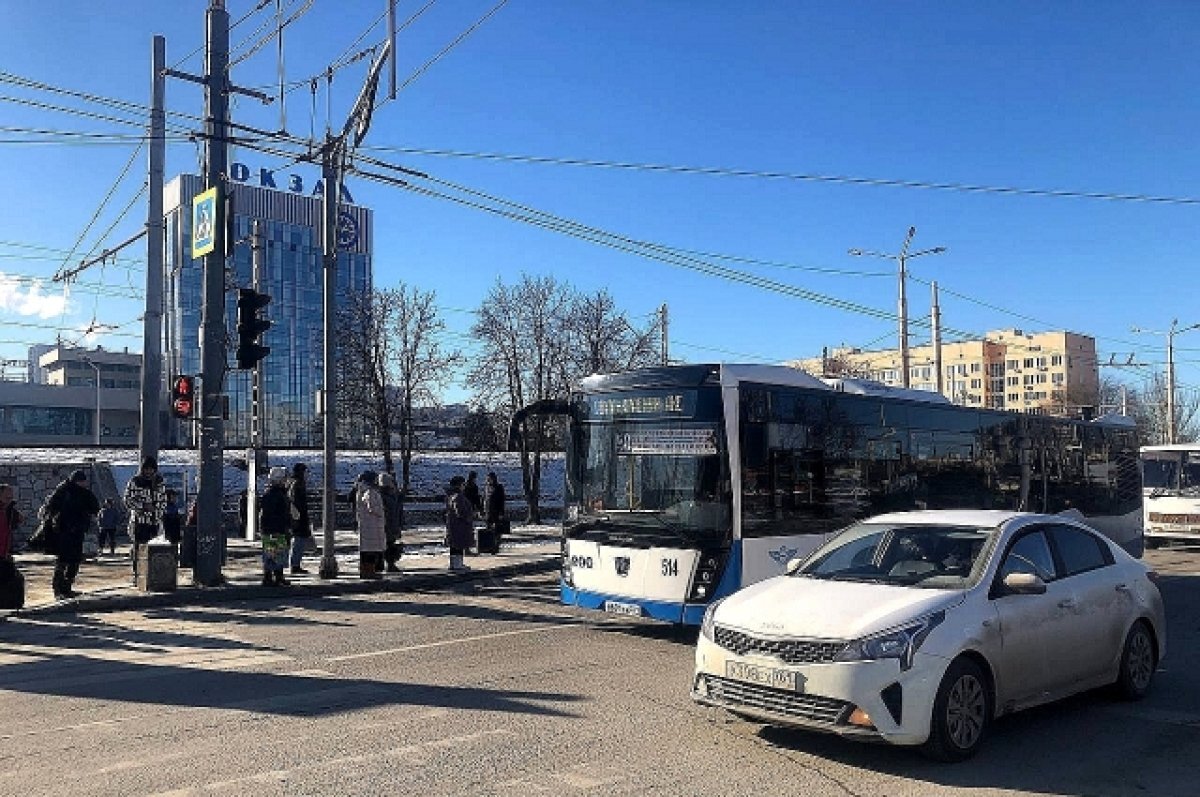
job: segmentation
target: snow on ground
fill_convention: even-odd
[[[411,493],[420,496],[441,495],[453,475],[467,476],[469,470],[475,470],[482,491],[488,471],[494,471],[510,499],[518,499],[522,496],[519,453],[513,452],[452,452],[431,451],[414,454],[411,467]],[[137,449],[120,449],[0,448],[0,461],[54,464],[59,462],[92,460],[110,463],[116,484],[122,487],[136,473],[139,457]],[[366,470],[383,471],[383,457],[376,451],[337,451],[336,456],[335,486],[339,493],[347,492],[359,474]],[[160,469],[168,483],[177,486],[188,485],[187,493],[193,491],[198,470],[198,452],[194,450],[162,450],[159,455]],[[308,484],[318,488],[323,480],[323,456],[320,450],[271,450],[268,455],[269,466],[291,467],[294,463],[303,462],[308,466]],[[543,458],[541,485],[541,505],[548,507],[561,507],[564,470],[562,454],[545,454]],[[244,450],[225,451],[224,494],[233,496],[246,487],[246,473],[234,463],[244,458]],[[394,456],[395,467],[399,472],[399,458]]]

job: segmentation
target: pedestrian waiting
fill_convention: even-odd
[[[486,496],[485,501],[486,509],[484,530],[480,534],[479,547],[480,553],[499,554],[502,537],[509,533],[509,522],[506,510],[506,496],[504,488],[499,482],[495,472],[489,472],[486,478],[485,488]]]
[[[132,543],[133,574],[136,582],[140,549],[159,534],[167,502],[166,490],[162,479],[158,472],[157,462],[154,457],[148,456],[143,459],[139,473],[128,482],[124,494],[124,505],[129,514],[128,532]]]
[[[264,586],[288,585],[283,573],[290,543],[291,509],[286,483],[289,471],[283,467],[277,466],[271,468],[268,474],[268,486],[259,500],[258,511],[258,529],[261,536]]]
[[[469,549],[474,541],[473,517],[475,509],[463,492],[464,480],[462,476],[455,476],[450,481],[447,489],[446,508],[446,543],[449,548],[449,570],[457,572],[471,570],[463,561],[465,551]]]
[[[292,474],[288,484],[288,494],[291,510],[292,544],[290,562],[292,574],[305,574],[309,572],[302,567],[302,559],[307,549],[312,543],[312,530],[309,512],[306,478],[307,466],[303,463],[293,463]]]
[[[79,594],[73,590],[73,583],[78,574],[83,555],[84,538],[94,516],[98,515],[100,508],[99,502],[88,486],[88,475],[83,469],[74,471],[69,478],[60,484],[51,495],[46,505],[48,516],[53,519],[53,545],[50,549],[56,556],[56,564],[52,583],[55,599],[73,598]]]
[[[360,577],[366,579],[377,579],[383,577],[379,571],[379,564],[386,546],[386,520],[383,500],[378,487],[378,476],[376,472],[368,470],[361,474],[355,500],[356,516],[359,532],[359,569]]]
[[[121,520],[121,514],[113,498],[106,498],[98,518],[99,537],[98,542],[98,550],[102,554],[107,543],[110,555],[115,555],[115,549],[117,533]]]
[[[403,514],[401,498],[393,473],[386,472],[380,475],[380,492],[384,507],[386,547],[384,553],[387,572],[398,573],[400,569],[397,564],[403,552],[403,546],[401,541]]]

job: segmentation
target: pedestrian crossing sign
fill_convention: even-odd
[[[213,187],[195,196],[193,200],[192,213],[192,258],[199,258],[215,250],[215,232],[217,228],[217,188]]]

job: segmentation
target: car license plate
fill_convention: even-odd
[[[802,691],[798,674],[792,671],[760,666],[733,661],[727,661],[726,666],[726,675],[730,678],[773,688],[794,691]]]
[[[643,613],[641,605],[607,600],[603,606],[604,611],[610,613],[628,616],[642,616]]]

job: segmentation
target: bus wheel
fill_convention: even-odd
[[[1144,547],[1147,549],[1156,549],[1162,546],[1163,542],[1160,538],[1152,537],[1144,537]]]

